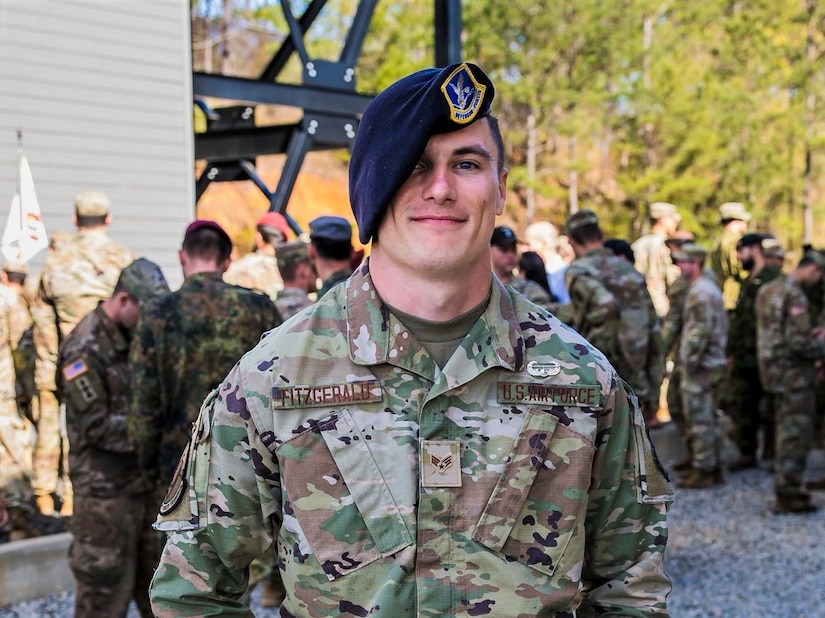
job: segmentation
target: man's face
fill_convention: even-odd
[[[491,263],[493,272],[500,278],[509,278],[512,274],[518,262],[518,252],[515,243],[502,247],[495,245],[491,245]]]
[[[744,270],[749,271],[753,269],[754,263],[754,255],[753,257],[754,247],[752,246],[748,246],[737,249],[737,258]]]
[[[125,328],[130,331],[134,331],[138,320],[140,304],[137,300],[128,295],[124,294],[124,299],[118,307],[118,322]]]
[[[682,275],[687,279],[692,279],[696,271],[699,267],[695,262],[684,260],[679,261],[675,262],[679,269]]]
[[[431,275],[454,278],[482,264],[489,270],[490,239],[495,223],[495,216],[502,213],[505,201],[507,169],[499,170],[497,164],[498,151],[486,119],[482,119],[461,130],[432,136],[414,171],[393,197],[379,225],[372,253],[372,261],[385,260],[397,268],[426,271]]]

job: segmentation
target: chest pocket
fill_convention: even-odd
[[[395,501],[372,455],[349,412],[342,409],[319,421],[280,446],[276,451],[288,502],[283,509],[295,517],[310,548],[329,580],[335,580],[383,557],[388,556],[412,544],[412,538]]]
[[[529,409],[513,448],[513,452],[483,511],[473,534],[473,539],[494,551],[503,554],[507,560],[515,560],[548,575],[553,575],[565,557],[569,555],[570,567],[582,561],[584,548],[584,522],[593,456],[595,449],[589,437],[576,433],[562,424],[555,415],[536,409]]]

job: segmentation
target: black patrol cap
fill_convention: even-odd
[[[764,238],[762,234],[754,233],[747,233],[741,237],[737,243],[736,248],[738,250],[748,247],[753,246],[761,246],[762,240]]]
[[[408,75],[391,85],[375,97],[363,113],[352,148],[349,170],[349,190],[351,206],[359,228],[359,239],[364,244],[368,243],[375,233],[382,215],[389,202],[415,168],[431,136],[459,130],[488,115],[495,91],[492,82],[479,67],[471,63],[459,63],[442,69],[430,68]]]
[[[499,226],[494,228],[491,239],[490,244],[502,248],[510,248],[515,246],[519,242],[513,230],[507,226]]]

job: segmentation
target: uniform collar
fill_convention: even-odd
[[[366,366],[385,364],[395,365],[432,379],[439,373],[434,363],[425,349],[388,309],[376,291],[369,273],[369,261],[363,263],[337,293],[346,295],[346,328],[350,359],[354,364]],[[501,367],[515,371],[521,370],[524,361],[525,345],[511,296],[503,284],[493,277],[492,290],[487,308],[479,320],[473,326],[454,356],[442,372],[452,387],[465,382],[491,367]]]

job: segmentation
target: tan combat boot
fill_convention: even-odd
[[[38,510],[41,514],[49,516],[55,516],[55,505],[54,500],[51,494],[46,494],[44,495],[39,495],[35,497],[35,503]]]
[[[65,517],[71,517],[73,514],[73,496],[69,493],[63,500],[60,510],[60,516]]]
[[[681,488],[709,488],[720,484],[724,481],[721,472],[717,469],[708,471],[697,468],[694,468],[689,471],[677,482],[677,486]]]

